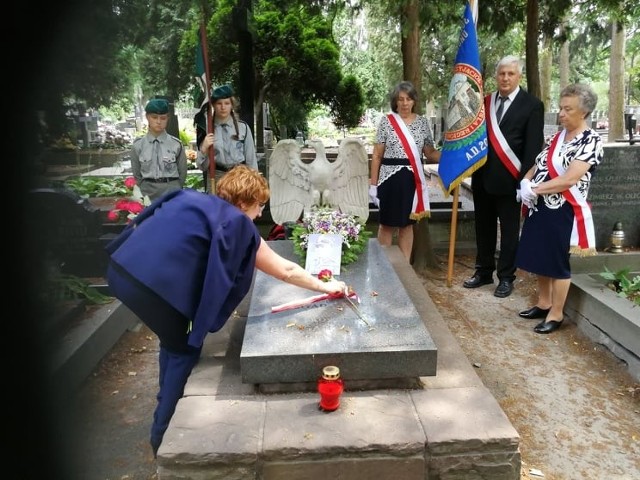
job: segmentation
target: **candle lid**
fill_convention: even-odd
[[[340,376],[340,371],[338,367],[334,366],[325,366],[322,371],[322,375],[324,379],[331,380],[338,379]]]

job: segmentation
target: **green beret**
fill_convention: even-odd
[[[145,108],[145,112],[153,114],[167,114],[169,111],[169,104],[167,100],[163,99],[151,99],[147,104]]]
[[[234,92],[231,86],[227,85],[223,85],[214,89],[211,98],[213,102],[220,99],[229,98],[233,96]]]

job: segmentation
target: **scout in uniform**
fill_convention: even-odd
[[[213,90],[210,102],[213,108],[213,115],[214,133],[207,134],[206,106],[194,117],[194,126],[196,127],[198,152],[197,165],[204,172],[205,180],[208,178],[209,160],[208,154],[210,147],[214,145],[214,154],[216,181],[232,168],[237,165],[244,164],[254,169],[258,169],[257,159],[254,142],[251,130],[247,123],[237,118],[234,112],[235,105],[233,89],[228,85],[223,85]],[[207,180],[204,185],[209,185]]]
[[[187,172],[187,161],[186,154],[180,140],[166,132],[167,125],[169,118],[169,103],[164,99],[152,99],[147,104],[145,109],[148,126],[148,133],[143,137],[136,139],[132,145],[131,156],[131,164],[134,177],[143,194],[153,200],[168,192],[182,189],[185,183]]]

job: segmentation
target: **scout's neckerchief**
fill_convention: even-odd
[[[427,186],[421,161],[421,157],[416,145],[415,140],[404,122],[397,113],[389,113],[388,118],[406,153],[411,165],[413,171],[415,187],[416,187],[410,218],[416,220],[430,216],[430,207]]]
[[[573,226],[570,243],[570,253],[575,253],[581,256],[588,256],[596,254],[595,234],[591,210],[585,198],[578,188],[577,184],[561,192],[567,201],[572,205],[574,212],[574,217]],[[549,148],[547,156],[547,164],[550,178],[555,178],[559,175],[563,174],[566,170],[563,165],[558,144],[562,145],[567,130],[563,130],[556,134]]]
[[[496,114],[495,101],[498,92],[485,96],[485,111],[491,112],[487,121],[489,141],[494,151],[505,167],[514,178],[518,180],[521,167],[521,162],[511,148],[502,133],[497,120]]]

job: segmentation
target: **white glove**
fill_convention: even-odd
[[[379,200],[377,197],[377,186],[375,185],[370,185],[369,188],[369,201],[377,207],[379,208]]]
[[[538,195],[532,191],[532,187],[537,185],[524,177],[520,183],[520,188],[519,195],[522,202],[526,204],[534,204],[536,200]]]

